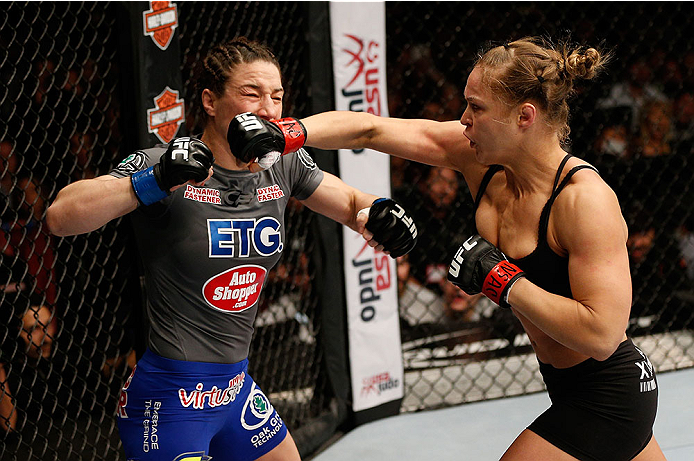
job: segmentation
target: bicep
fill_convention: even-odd
[[[610,189],[606,186],[591,186],[573,197],[571,204],[562,211],[563,223],[558,226],[563,245],[567,249],[569,256],[569,275],[574,299],[588,308],[596,315],[605,319],[608,324],[626,328],[631,304],[631,280],[626,242],[626,230],[617,199]]]

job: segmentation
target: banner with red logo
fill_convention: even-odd
[[[346,229],[343,236],[348,318],[349,350],[354,411],[366,410],[403,397],[403,371],[398,312],[396,264],[394,260],[366,245],[360,235]],[[385,2],[341,3],[330,2],[331,34],[336,106],[337,110],[361,111],[388,117],[386,83]],[[388,155],[367,149],[339,151],[340,176],[347,184],[381,197],[390,197],[390,159]]]
[[[135,57],[132,70],[123,73],[132,78],[132,82],[124,78],[127,91],[133,95],[134,109],[136,113],[137,136],[134,146],[124,146],[130,150],[146,148],[162,143],[168,143],[176,137],[185,136],[185,105],[182,93],[183,81],[180,70],[181,56],[179,38],[179,21],[176,3],[169,1],[144,1],[140,2],[123,2],[133,25],[130,29],[131,54]]]

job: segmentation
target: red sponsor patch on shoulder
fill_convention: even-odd
[[[274,185],[262,188],[257,189],[258,199],[259,202],[263,202],[272,200],[276,200],[285,196],[282,190],[279,185],[275,184]]]
[[[267,272],[264,267],[255,265],[244,265],[235,267],[210,278],[203,286],[202,290],[205,301],[214,308],[226,312],[241,312],[253,306],[258,300]]]
[[[220,191],[215,189],[199,187],[195,187],[189,184],[188,184],[184,193],[184,198],[195,201],[206,203],[221,204],[221,198]]]

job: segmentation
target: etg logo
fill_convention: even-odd
[[[220,258],[249,257],[253,248],[260,256],[269,256],[277,252],[281,252],[283,248],[280,229],[281,225],[274,217],[265,217],[258,219],[239,219],[235,220],[223,219],[208,219],[209,258]]]

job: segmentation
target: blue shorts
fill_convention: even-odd
[[[117,409],[119,430],[127,460],[202,461],[211,457],[215,461],[248,461],[256,459],[271,451],[287,436],[286,426],[266,397],[247,372],[248,360],[232,364],[226,364],[180,361],[164,358],[147,350],[122,388]]]

